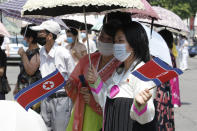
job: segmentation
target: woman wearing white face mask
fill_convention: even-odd
[[[138,22],[132,22],[127,25],[123,25],[116,31],[114,49],[114,55],[119,61],[123,62],[123,66],[117,69],[109,79],[105,82],[103,82],[94,67],[88,71],[86,78],[90,84],[92,91],[96,101],[100,104],[104,111],[104,118],[105,118],[103,130],[106,131],[141,131],[148,130],[155,131],[155,125],[151,125],[147,124],[153,120],[155,114],[155,110],[153,100],[155,93],[152,89],[149,92],[148,88],[155,86],[153,82],[145,82],[140,80],[132,75],[131,72],[137,69],[142,66],[146,62],[150,60],[149,50],[148,45],[148,41],[145,30],[143,28]]]
[[[80,59],[84,56],[87,55],[87,51],[85,45],[81,44],[78,40],[78,31],[76,29],[72,28],[71,27],[69,31],[68,29],[66,33],[67,37],[67,40],[65,41],[69,44],[65,47],[70,50],[72,56],[75,61],[76,65]]]
[[[115,59],[113,55],[113,41],[115,33],[114,33],[113,29],[109,29],[114,26],[111,25],[110,27],[110,23],[105,25],[104,26],[99,36],[97,44],[98,51],[101,55],[98,61],[97,70],[98,71],[100,71],[106,64],[110,62],[110,60],[114,60]]]
[[[88,55],[87,55],[81,59],[75,68],[69,79],[65,88],[69,97],[72,99],[75,104],[74,106],[74,110],[80,110],[73,113],[72,114],[67,130],[68,131],[74,130],[81,131],[99,131],[102,127],[102,110],[98,103],[96,103],[88,85],[84,88],[84,85],[81,85],[78,76],[81,75],[86,75],[89,64]],[[113,56],[113,40],[115,33],[115,26],[118,26],[111,23],[104,25],[102,30],[98,39],[98,47],[99,51],[94,53],[90,54],[92,64],[96,67],[102,80],[105,81],[110,77],[115,69],[119,66],[121,62],[120,62],[116,59]],[[72,128],[74,127],[83,127],[83,129],[79,128],[75,129]],[[80,120],[76,120],[74,116],[79,116],[81,117],[76,117]],[[82,105],[85,104],[85,108],[84,109]],[[75,123],[75,121],[79,121],[79,123]]]

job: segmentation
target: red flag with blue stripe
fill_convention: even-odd
[[[161,85],[161,84],[166,82],[177,76],[182,74],[183,73],[182,70],[178,69],[179,68],[174,68],[170,66],[163,61],[157,57],[155,57],[155,58],[151,60],[136,70],[132,72],[133,75],[140,79],[144,81],[153,81],[156,85],[157,86]]]
[[[42,79],[34,83],[23,89],[14,96],[15,100],[23,107],[27,110],[35,104],[39,102],[45,98],[56,92],[58,90],[64,87],[66,83],[65,79],[63,77],[60,72],[56,69],[55,71]]]

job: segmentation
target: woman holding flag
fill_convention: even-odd
[[[139,23],[135,22],[131,22],[120,26],[116,32],[115,39],[115,43],[113,47],[114,51],[114,55],[117,59],[123,63],[112,75],[108,80],[103,82],[100,76],[95,67],[89,68],[87,73],[86,78],[90,84],[92,92],[96,101],[99,103],[103,110],[104,114],[104,124],[103,131],[140,131],[149,130],[153,131],[155,129],[154,124],[147,124],[153,120],[155,115],[155,108],[153,102],[155,95],[155,89],[151,90],[147,89],[154,86],[154,82],[145,82],[140,80],[132,75],[131,72],[137,69],[143,65],[150,60],[150,57],[148,45],[148,39],[145,31],[143,27]],[[146,125],[142,127],[144,124]]]
[[[71,98],[74,103],[74,109],[73,107],[72,115],[67,128],[67,131],[99,131],[102,127],[102,119],[103,121],[102,114],[103,112],[99,105],[99,104],[96,103],[88,85],[86,81],[82,81],[80,82],[79,76],[81,75],[85,75],[87,72],[89,66],[89,62],[87,54],[86,56],[81,59],[70,76],[70,77],[65,88],[69,97]],[[105,81],[111,76],[114,71],[120,64],[120,62],[114,58],[113,53],[113,41],[115,33],[115,29],[117,25],[116,23],[110,23],[108,24],[104,24],[102,30],[98,39],[98,50],[100,51],[91,54],[91,61],[94,66],[96,66],[103,81]]]

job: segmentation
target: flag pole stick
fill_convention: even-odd
[[[158,86],[155,86],[150,88],[148,89],[151,90],[157,87]]]

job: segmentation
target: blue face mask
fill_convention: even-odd
[[[82,32],[81,35],[82,40],[83,39],[86,38],[86,33]]]
[[[71,44],[72,42],[73,44],[73,40],[72,37],[67,37],[67,42]]]

